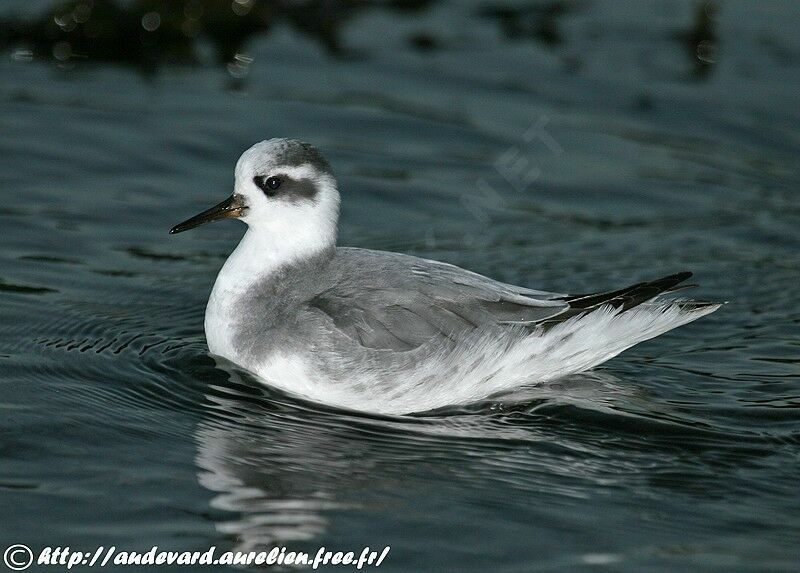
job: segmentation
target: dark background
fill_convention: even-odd
[[[281,544],[297,551],[392,546],[384,571],[795,571],[800,558],[798,325],[800,93],[800,4],[792,2],[418,0],[354,1],[5,1],[0,6],[0,472],[0,545],[66,546],[82,551],[115,544],[120,550],[262,549]],[[343,195],[341,244],[402,251],[451,262],[508,282],[561,291],[602,290],[684,269],[695,271],[699,297],[731,301],[710,317],[631,350],[594,372],[532,389],[516,406],[489,402],[416,417],[372,418],[310,404],[214,367],[201,332],[204,305],[217,271],[243,230],[229,221],[173,238],[166,234],[171,225],[228,196],[235,159],[251,144],[269,137],[298,137],[317,145],[334,165]]]

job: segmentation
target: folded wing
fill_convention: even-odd
[[[460,333],[482,327],[503,324],[548,328],[567,319],[591,312],[602,306],[615,308],[622,312],[664,294],[678,290],[677,285],[690,277],[691,273],[683,272],[609,292],[574,295],[533,290],[502,283],[452,265],[401,254],[340,247],[332,262],[334,276],[329,288],[312,298],[309,305],[329,317],[335,327],[366,348],[396,351],[411,350],[438,337],[453,339]]]
[[[334,259],[336,277],[331,287],[315,296],[310,302],[311,306],[328,315],[338,329],[367,348],[398,351],[411,350],[437,337],[452,338],[462,332],[480,327],[502,323],[532,325],[554,317],[570,308],[565,300],[555,300],[563,295],[507,285],[451,265],[401,254],[339,248]]]

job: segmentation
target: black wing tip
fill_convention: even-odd
[[[691,277],[692,273],[688,271],[678,272],[655,280],[638,283],[619,290],[602,293],[596,293],[588,295],[572,295],[560,299],[569,303],[571,307],[578,309],[589,309],[605,304],[625,310],[667,292],[684,288],[675,286]]]

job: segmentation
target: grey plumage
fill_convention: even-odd
[[[331,285],[317,294],[309,301],[309,305],[325,313],[336,327],[366,348],[400,351],[416,348],[435,338],[450,338],[464,331],[500,323],[532,324],[558,314],[568,307],[565,303],[547,300],[545,293],[537,293],[541,298],[534,298],[534,293],[499,283],[450,265],[395,253],[384,253],[360,249],[340,248],[330,263]]]
[[[473,330],[509,326],[533,327],[556,322],[584,311],[580,303],[591,295],[572,296],[528,289],[502,283],[455,266],[408,255],[355,248],[334,248],[309,259],[287,265],[255,285],[241,303],[238,346],[245,347],[258,340],[276,346],[288,343],[291,348],[305,347],[323,331],[335,334],[328,339],[336,344],[368,350],[402,352],[453,339],[459,335]],[[626,289],[592,296],[592,310],[605,301],[612,305]],[[661,290],[654,287],[647,290],[647,300],[674,285],[675,281],[667,281]]]
[[[291,139],[277,139],[275,140],[270,140],[271,146],[269,149],[269,154],[268,161],[264,161],[265,166],[272,165],[293,167],[297,167],[305,165],[310,165],[320,173],[333,176],[333,172],[329,163],[315,147],[305,142]]]

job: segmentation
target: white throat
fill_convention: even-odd
[[[304,240],[301,229],[291,229],[293,241],[276,240],[274,234],[264,229],[249,227],[237,246],[225,262],[217,277],[214,287],[214,293],[229,293],[233,294],[244,291],[254,283],[268,276],[277,270],[295,261],[299,261],[319,253],[335,245],[335,233],[325,236],[313,235]]]

